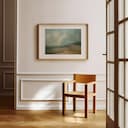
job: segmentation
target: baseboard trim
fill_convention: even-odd
[[[18,104],[16,108],[16,110],[62,110],[62,103],[60,102],[56,102],[52,103],[48,102],[44,102],[42,103],[29,103],[28,105],[24,104]],[[106,107],[105,100],[100,101],[102,100],[98,101],[96,101],[96,110],[106,110]],[[82,103],[77,103],[77,110],[82,110],[84,109],[84,105],[80,104]],[[66,108],[68,110],[72,110],[72,105],[71,103],[67,103]],[[88,105],[89,110],[92,110],[92,103],[89,102],[89,107]],[[79,102],[81,102],[80,100]]]

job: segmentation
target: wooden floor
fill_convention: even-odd
[[[83,113],[79,112],[74,113],[71,111],[66,111],[66,115],[64,116],[63,117],[61,111],[24,111],[5,110],[0,110],[0,128],[105,128],[105,111],[97,111],[96,114],[94,114],[90,112],[87,119],[85,119]]]

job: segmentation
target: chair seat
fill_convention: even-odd
[[[84,98],[85,96],[84,92],[76,91],[66,91],[64,94],[64,95],[72,97],[77,96],[81,98]],[[96,93],[92,92],[89,92],[88,95],[89,97],[94,96],[96,96]]]

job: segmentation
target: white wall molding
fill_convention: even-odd
[[[64,73],[59,74],[53,73],[55,74],[50,74],[46,73],[48,74],[30,74],[22,75],[24,74],[17,75],[17,79],[16,98],[16,109],[26,110],[31,109],[35,110],[42,109],[42,110],[53,109],[58,110],[56,109],[61,109],[62,99],[62,82],[66,80],[71,80],[72,78],[72,74],[62,74]],[[105,109],[105,99],[106,97],[104,95],[105,92],[100,93],[101,90],[104,91],[106,86],[105,85],[105,75],[97,75],[97,92],[98,92],[96,100],[97,100],[97,109]],[[71,100],[67,100],[67,109],[71,109],[72,107],[71,102],[72,104]],[[78,101],[78,109],[82,109],[81,106],[81,105],[83,101],[81,99],[79,100]],[[92,100],[88,100],[90,101],[89,106],[91,109],[91,104]],[[51,93],[53,97],[49,97]]]
[[[77,74],[81,73],[79,74],[84,74],[86,73],[84,72],[69,72],[71,73],[67,72],[17,72],[17,75],[73,75],[75,73],[79,73]],[[107,74],[100,73],[88,72],[86,74],[97,74],[95,75],[103,77]]]
[[[49,94],[49,97],[42,97],[45,91],[48,91],[52,90],[54,88],[52,88],[53,86],[61,89],[60,85],[61,86],[63,81],[68,80],[66,79],[61,80],[63,79],[33,79],[23,78],[25,79],[20,79],[20,83],[19,94],[21,95],[19,95],[21,103],[22,101],[25,102],[23,101],[33,102],[48,101],[53,101],[57,100],[60,101],[61,99],[62,98],[58,96],[57,98],[53,97],[52,98]],[[48,85],[47,86],[50,84],[52,84],[51,87],[48,87],[47,90],[44,88],[44,90],[42,90],[42,96],[37,98],[30,97],[28,98],[29,97],[24,97],[24,91],[26,90],[25,86],[26,87],[24,84],[25,82],[27,83],[31,83],[34,84],[35,82],[35,85],[32,86],[31,84],[29,86],[30,90],[33,86],[37,86],[35,87],[39,86],[36,84],[41,83],[43,85],[39,85],[41,89],[44,85],[45,86],[44,83]],[[53,94],[55,93],[53,92],[52,92]],[[60,89],[59,91],[61,91]],[[41,93],[40,91],[39,93]]]
[[[59,101],[56,101],[52,102],[48,103],[50,102],[38,102],[38,106],[36,101],[34,104],[34,102],[30,103],[26,105],[27,104],[23,104],[17,107],[16,109],[19,110],[62,110],[62,103],[61,101],[57,102]],[[105,110],[106,108],[106,101],[104,100],[97,100],[96,102],[97,106],[96,104],[96,110]],[[82,100],[81,102],[77,102],[77,110],[83,110],[84,107],[83,102]],[[72,110],[72,105],[71,103],[67,103],[66,106],[66,110]],[[92,101],[89,101],[89,107],[88,105],[89,110],[92,110]]]

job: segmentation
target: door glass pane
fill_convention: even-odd
[[[120,128],[124,128],[124,115],[125,117],[124,112],[124,99],[120,98],[119,98],[118,102],[119,100],[119,111],[118,109],[119,117],[119,126]]]
[[[124,58],[124,24],[120,24],[119,27],[119,58]]]
[[[128,62],[126,62],[125,73],[125,98],[128,99]]]
[[[118,75],[119,79],[119,93],[118,91],[119,95],[125,96],[124,95],[124,62],[119,62],[119,77]]]
[[[128,102],[126,100],[125,105],[125,128],[128,128]]]
[[[110,94],[108,90],[107,93],[107,115],[111,116],[110,115],[110,106],[109,108],[110,104],[110,98],[109,100]]]
[[[109,51],[110,49],[109,59],[110,61],[114,61],[114,34],[110,34],[110,44]]]
[[[125,56],[128,60],[128,21],[126,21],[125,26]],[[128,8],[128,7],[127,6],[127,8]],[[127,1],[128,1],[128,0],[127,0]]]
[[[109,14],[110,16],[109,9],[109,3],[107,6],[107,32],[109,32],[110,28],[109,30],[109,25],[110,23],[109,24],[110,19],[108,18],[110,17]]]
[[[113,121],[114,119],[114,95],[111,91],[109,96],[111,97],[109,97],[110,101],[110,105],[109,103],[110,107],[109,105],[110,109],[110,117]]]
[[[110,82],[109,84],[110,80],[110,74],[109,76],[110,73],[109,72],[110,68],[109,70],[110,66],[109,65],[111,64],[107,64],[107,88],[110,88]]]
[[[108,78],[107,82],[108,80],[108,85],[109,87],[107,88],[111,88],[109,89],[114,90],[114,64],[108,64]]]
[[[114,34],[110,34],[106,37],[108,37],[107,44],[107,56],[108,54],[107,59],[110,61],[114,61]]]
[[[110,88],[110,71],[109,73],[110,68],[110,64],[111,63],[107,64],[107,88]]]
[[[110,2],[110,8],[109,15],[110,17],[109,16],[110,24],[110,31],[113,31],[114,29],[114,0],[113,0],[111,1]]]
[[[125,0],[125,17],[128,17],[128,0]]]
[[[119,0],[119,5],[118,3],[119,7],[119,20],[122,20],[124,17],[124,0]]]
[[[109,49],[110,45],[109,47],[110,41],[109,36],[111,35],[107,35],[107,43],[106,41],[107,45],[107,60],[109,60],[109,53],[110,51]]]

